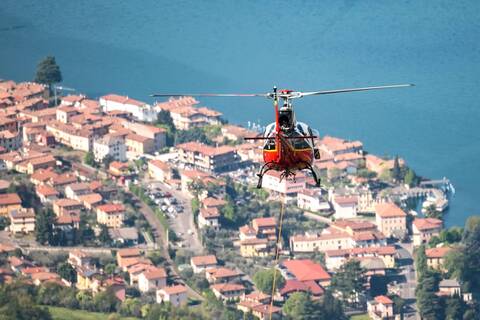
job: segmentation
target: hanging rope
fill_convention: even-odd
[[[270,307],[270,312],[269,319],[271,320],[272,318],[272,312],[273,306],[274,296],[276,289],[276,280],[277,270],[276,266],[278,263],[280,252],[280,245],[282,230],[283,221],[285,208],[284,202],[281,203],[280,213],[280,217],[278,234],[276,244],[275,260],[274,269],[274,274],[273,281],[271,298]]]

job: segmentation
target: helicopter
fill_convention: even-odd
[[[275,85],[272,92],[256,94],[218,93],[183,94],[152,94],[151,97],[180,97],[187,96],[210,97],[261,97],[272,99],[275,115],[275,121],[267,126],[264,132],[261,136],[243,138],[246,140],[264,140],[263,149],[263,155],[264,163],[257,175],[259,179],[257,184],[257,188],[261,188],[264,174],[269,171],[274,170],[280,172],[280,180],[287,178],[294,178],[297,172],[303,170],[308,169],[311,173],[316,184],[319,188],[321,183],[319,171],[314,167],[313,162],[320,159],[320,152],[315,146],[315,140],[319,137],[318,132],[305,123],[296,120],[293,108],[292,100],[309,96],[343,93],[405,87],[411,87],[415,84],[397,84],[391,85],[331,90],[304,92],[296,91],[285,89],[279,91]],[[281,106],[278,105],[281,99]]]

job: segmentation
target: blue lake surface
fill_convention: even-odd
[[[33,78],[37,62],[46,55],[55,55],[64,75],[63,84],[94,97],[113,92],[152,102],[148,95],[155,92],[268,92],[273,85],[298,90],[314,90],[399,83],[416,83],[413,88],[306,98],[296,101],[297,118],[309,123],[322,133],[363,141],[367,150],[378,155],[400,155],[421,175],[433,178],[449,177],[457,190],[446,218],[447,226],[462,225],[469,215],[478,214],[480,160],[480,1],[397,1],[326,1],[125,1],[73,1],[67,0],[45,1],[2,0],[0,7],[0,78],[22,81]],[[259,99],[219,99],[201,99],[202,104],[221,110],[230,122],[244,124],[249,120],[267,124],[273,117],[270,102]]]

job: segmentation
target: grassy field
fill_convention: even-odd
[[[361,315],[357,315],[350,317],[350,320],[370,320],[369,316],[366,314],[359,314]]]
[[[109,315],[110,314],[102,313],[90,312],[82,310],[75,310],[64,308],[47,306],[54,320],[107,320]],[[121,320],[132,320],[137,318],[127,317],[122,317]]]

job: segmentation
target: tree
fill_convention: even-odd
[[[47,56],[42,60],[38,63],[36,74],[34,81],[40,83],[48,85],[50,94],[52,90],[51,85],[57,83],[62,82],[62,75],[59,67],[56,62],[55,57],[51,56]]]
[[[75,270],[72,266],[71,264],[65,262],[61,264],[60,264],[57,271],[60,276],[71,283],[76,283],[77,279],[77,274]]]
[[[402,177],[402,174],[399,162],[398,154],[396,157],[395,155],[394,163],[392,171],[392,177],[395,182],[397,182],[401,181]]]
[[[49,208],[45,208],[36,215],[35,228],[36,241],[41,244],[51,243],[53,236],[53,229],[54,215],[53,211]]]
[[[119,302],[111,288],[110,288],[105,291],[100,292],[96,294],[93,300],[95,307],[96,310],[100,312],[115,312],[117,309]]]
[[[112,277],[115,274],[116,270],[116,265],[114,263],[110,263],[106,265],[104,269],[106,274]]]
[[[465,304],[461,298],[457,296],[453,296],[455,297],[448,298],[446,301],[446,308],[445,312],[446,320],[451,320],[462,319],[466,308]]]
[[[101,243],[106,245],[110,245],[112,241],[112,240],[109,233],[108,228],[106,225],[102,224],[100,226],[101,230],[98,238]]]
[[[364,284],[366,280],[365,275],[365,269],[361,267],[360,261],[353,259],[343,264],[338,272],[333,276],[331,285],[334,290],[338,291],[341,295],[343,301],[349,303],[354,302],[355,304],[358,300],[358,294],[362,292]]]
[[[295,292],[288,298],[283,307],[283,310],[286,316],[290,319],[308,319],[312,308],[312,302],[309,295],[305,293],[301,292]]]
[[[237,219],[235,212],[235,208],[231,199],[227,194],[224,199],[228,202],[226,204],[221,210],[222,213],[225,220],[226,219],[228,222],[228,223],[233,225],[236,223]]]
[[[408,168],[404,178],[404,183],[411,187],[416,186],[418,183],[418,178],[415,173],[411,168]]]
[[[421,244],[423,245],[420,245],[418,249],[417,249],[415,261],[416,266],[416,270],[419,275],[419,279],[427,269],[427,259],[425,251],[425,245]]]
[[[270,269],[267,269],[256,272],[253,277],[253,281],[255,285],[258,289],[264,293],[268,294],[272,293],[274,278],[275,276],[275,285],[276,289],[282,288],[285,282],[279,271],[274,268]]]
[[[86,153],[84,157],[84,163],[90,166],[95,166],[95,160],[93,152],[90,151]]]

